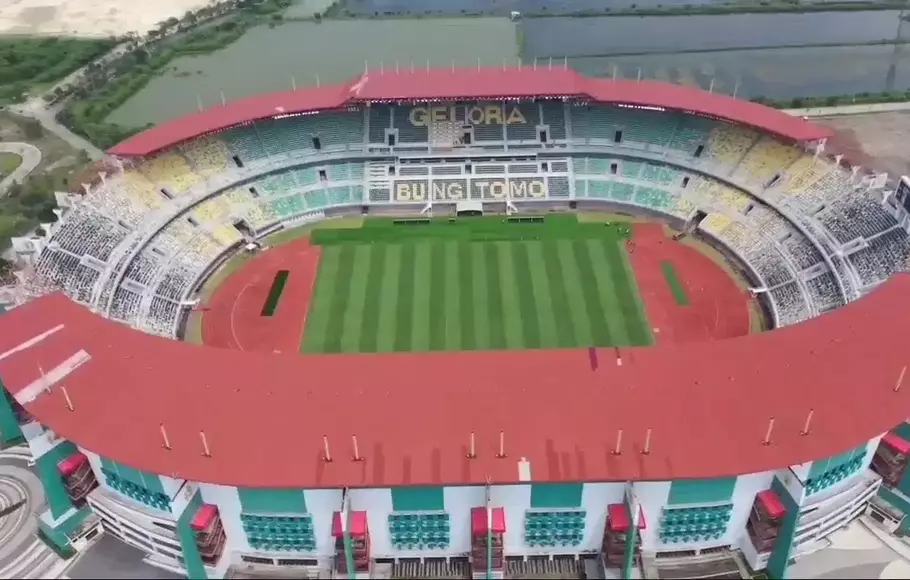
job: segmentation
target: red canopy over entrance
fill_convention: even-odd
[[[472,529],[472,534],[476,536],[488,533],[488,525],[487,508],[480,507],[476,507],[471,509]],[[504,533],[506,529],[504,512],[504,508],[500,507],[491,508],[492,532],[498,534]]]
[[[350,535],[354,537],[362,537],[366,535],[367,527],[367,517],[365,511],[352,511],[350,514]],[[332,535],[337,538],[342,536],[343,532],[343,528],[341,518],[341,512],[336,511],[333,515],[332,526]]]
[[[628,531],[630,524],[630,515],[629,510],[626,504],[621,503],[619,504],[610,504],[608,507],[608,514],[610,526],[610,530],[614,532],[624,532]],[[643,510],[639,506],[639,511],[638,530],[646,529],[646,522]]]

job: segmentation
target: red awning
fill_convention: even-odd
[[[771,518],[776,519],[786,515],[786,509],[775,491],[769,489],[762,491],[757,494],[758,501]]]
[[[210,504],[203,504],[196,513],[191,523],[191,528],[196,531],[202,531],[206,529],[218,515],[218,510],[217,506]]]
[[[349,518],[350,524],[350,535],[354,537],[365,537],[367,530],[367,516],[365,511],[352,511]],[[332,536],[337,538],[342,536],[341,513],[337,511],[333,513]]]
[[[889,432],[882,437],[882,442],[884,443],[893,450],[899,453],[906,455],[910,454],[910,443],[909,443],[898,435]]]
[[[476,536],[488,533],[487,516],[487,508],[481,507],[476,507],[471,509],[472,529],[472,534]],[[504,533],[506,529],[504,512],[504,508],[495,506],[492,510],[492,532],[499,534]]]
[[[73,474],[85,464],[88,462],[88,458],[82,453],[77,453],[63,460],[58,463],[58,469],[63,477],[67,477]]]
[[[608,515],[611,532],[624,532],[628,530],[630,525],[630,520],[628,506],[624,503],[618,504],[610,504],[608,507]],[[646,529],[646,521],[643,511],[639,505],[639,513],[638,530]]]

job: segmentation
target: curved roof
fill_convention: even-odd
[[[701,90],[659,82],[591,79],[565,68],[550,69],[506,68],[444,70],[436,69],[401,72],[370,72],[345,85],[270,94],[231,102],[151,128],[113,147],[109,153],[120,156],[146,156],[187,140],[244,123],[286,114],[337,109],[369,102],[480,100],[545,97],[554,98],[566,97],[588,99],[599,102],[666,108],[711,116],[746,125],[796,141],[810,141],[832,136],[829,129],[759,104]]]
[[[598,364],[592,365],[588,350],[310,356],[232,351],[152,337],[98,316],[60,294],[47,296],[0,316],[0,375],[9,391],[25,403],[26,409],[55,433],[101,455],[142,470],[198,481],[240,486],[305,488],[421,484],[506,483],[520,481],[518,463],[526,458],[534,481],[658,480],[719,477],[769,470],[834,455],[883,433],[909,416],[910,386],[897,383],[908,363],[910,274],[899,274],[864,299],[804,323],[768,333],[722,341],[597,351]],[[65,361],[76,368],[62,379],[74,408],[68,411],[63,391],[51,383]],[[352,461],[351,434],[357,437],[363,462]],[[466,458],[471,431],[476,433],[476,459]],[[621,455],[611,454],[619,428],[624,432]],[[771,445],[761,444],[771,417],[775,420]],[[334,461],[323,462],[323,436],[328,438]],[[800,435],[810,409],[815,410],[810,434]],[[506,457],[496,458],[500,431],[504,432]],[[650,455],[640,453],[648,429],[652,430]],[[199,431],[205,432],[212,456],[204,457]],[[172,449],[164,449],[159,426],[165,425]]]

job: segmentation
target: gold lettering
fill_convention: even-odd
[[[412,196],[413,200],[418,201],[422,201],[426,199],[427,189],[427,184],[424,182],[421,182],[413,184],[412,189]]]
[[[547,188],[545,183],[541,180],[534,180],[530,182],[530,196],[536,198],[541,198],[546,197]]]
[[[495,181],[490,184],[490,188],[491,196],[498,199],[505,197],[506,193],[506,187],[504,182],[500,181]]]
[[[501,107],[492,105],[486,107],[485,112],[485,124],[503,124],[503,112]]]
[[[448,198],[455,200],[462,199],[464,195],[464,189],[461,183],[457,182],[453,182],[448,184]]]
[[[432,198],[435,200],[443,200],[446,198],[445,183],[443,182],[432,182]]]
[[[482,199],[487,197],[486,192],[490,184],[486,181],[475,181],[474,184],[480,192],[480,198]]]
[[[510,195],[513,197],[517,197],[522,198],[527,197],[527,193],[528,185],[526,181],[522,180],[510,180]]]
[[[408,201],[411,199],[410,184],[405,182],[396,183],[396,199],[400,201]]]
[[[409,119],[410,123],[414,126],[428,126],[428,121],[429,113],[427,109],[422,107],[415,107],[411,109],[409,115]]]
[[[439,123],[447,121],[447,109],[444,107],[435,106],[437,107],[431,107],[430,112],[430,118],[433,123]]]
[[[467,109],[467,120],[472,124],[477,125],[481,125],[486,124],[486,122],[483,109],[479,107],[473,106]]]
[[[513,107],[510,111],[507,119],[505,123],[509,125],[516,124],[527,124],[527,121],[521,112],[518,107]]]

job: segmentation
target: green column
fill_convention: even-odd
[[[191,524],[196,513],[203,503],[198,489],[193,497],[188,503],[178,519],[177,526],[178,536],[181,544],[188,580],[207,580],[207,575],[201,555],[196,542],[196,536]]]
[[[637,546],[639,518],[639,504],[632,498],[627,497],[626,503],[626,507],[629,512],[629,526],[626,535],[626,550],[622,570],[621,578],[628,580],[632,578],[632,571],[634,564],[634,557]]]
[[[788,569],[799,516],[799,505],[784,485],[775,477],[772,482],[771,488],[778,496],[787,510],[785,517],[768,561],[767,570],[769,577],[778,580],[785,580],[788,576]]]
[[[0,378],[0,442],[4,447],[16,444],[22,442],[24,439],[22,431],[13,408],[13,401]]]
[[[353,554],[353,549],[350,530],[352,522],[350,517],[351,511],[349,505],[339,517],[344,518],[343,535],[343,543],[346,563],[348,570],[348,577],[353,580],[356,576],[355,562]]]
[[[52,515],[56,519],[60,517],[73,507],[72,501],[66,489],[57,464],[79,451],[73,443],[67,441],[63,441],[36,459],[36,467],[43,486]]]

